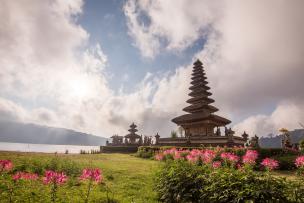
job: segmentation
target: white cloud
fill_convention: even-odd
[[[187,1],[183,0],[175,1],[159,1],[139,0],[132,4],[133,13],[126,13],[127,19],[133,23],[142,26],[129,26],[130,33],[144,56],[146,50],[153,50],[150,58],[154,56],[164,48],[169,51],[179,51],[191,46],[198,38],[202,37],[207,41],[202,49],[194,58],[199,58],[203,60],[216,101],[216,105],[220,108],[224,115],[228,115],[233,120],[253,116],[247,119],[247,123],[260,121],[265,119],[269,125],[259,128],[256,133],[263,135],[267,134],[271,128],[279,126],[272,123],[275,121],[267,121],[270,116],[264,114],[265,109],[274,108],[280,109],[285,108],[286,112],[294,113],[297,118],[304,114],[299,111],[293,112],[287,105],[279,105],[286,100],[298,108],[303,104],[304,93],[301,89],[304,85],[303,81],[304,69],[304,46],[303,42],[304,30],[304,18],[302,10],[304,2],[299,0],[293,1],[239,1]],[[158,47],[150,47],[149,42],[137,35],[140,31],[151,37],[150,41],[161,43]],[[180,88],[190,83],[178,78],[177,74],[169,79],[176,82]],[[295,121],[289,122],[285,120],[279,124],[292,129]],[[162,87],[156,98],[161,98],[173,89],[166,91]],[[175,88],[174,93],[179,94],[185,94],[184,89]],[[142,25],[143,16],[149,18],[148,24]],[[125,7],[125,12],[131,9],[129,0]],[[172,108],[179,106],[172,102]],[[275,111],[270,115],[277,115]]]
[[[132,93],[120,92],[116,93],[108,87],[106,71],[107,65],[107,57],[100,45],[88,47],[87,43],[89,35],[76,21],[82,10],[83,1],[32,1],[1,1],[0,10],[0,118],[68,128],[103,136],[109,136],[115,133],[124,134],[132,121],[138,123],[140,132],[151,135],[158,131],[163,136],[167,136],[171,129],[176,127],[170,120],[181,112],[186,103],[192,65],[177,68],[174,73],[167,73],[161,76],[150,73],[137,85]],[[206,69],[217,105],[221,110],[219,114],[232,116],[233,119],[245,115],[252,116],[235,127],[239,130],[245,129],[262,135],[278,127],[294,128],[296,120],[303,120],[301,108],[304,95],[300,88],[303,84],[303,29],[301,6],[302,1],[285,4],[285,0],[273,6],[272,2],[260,4],[253,2],[234,1],[228,4],[221,1],[179,1],[149,1],[127,1],[123,9],[128,19],[129,32],[144,56],[153,57],[161,50],[172,51],[181,51],[192,45],[198,38],[203,37],[207,40],[203,50],[196,55],[206,63]],[[281,103],[271,115],[266,115],[259,111],[266,106],[274,106]],[[284,114],[293,114],[293,119],[285,119]],[[141,21],[142,16],[146,16],[147,22]],[[289,101],[289,104],[281,104],[282,101]],[[8,98],[14,98],[14,102]]]
[[[135,45],[139,48],[143,56],[153,58],[159,51],[159,49],[164,48],[170,51],[181,51],[194,43],[198,38],[208,34],[209,28],[212,24],[219,16],[223,6],[220,1],[204,0],[192,0],[191,2],[183,0],[166,1],[154,0],[140,0],[136,1],[128,0],[123,8],[128,21],[128,26],[131,37],[133,37],[135,41]],[[142,20],[144,16],[149,19],[148,23]]]
[[[1,66],[0,73],[1,80],[0,97],[0,118],[73,129],[102,136],[109,136],[115,133],[124,134],[132,121],[137,122],[142,133],[153,135],[156,131],[169,132],[170,127],[170,114],[161,108],[161,102],[168,106],[174,94],[169,100],[153,99],[155,92],[159,90],[158,81],[165,85],[167,80],[163,78],[158,78],[149,73],[145,77],[132,93],[116,93],[109,88],[107,82],[108,78],[105,72],[107,65],[107,57],[103,52],[100,44],[88,48],[87,43],[89,35],[82,27],[77,24],[77,19],[82,11],[83,1],[31,1],[24,2],[2,1],[0,23],[1,27],[0,38],[0,62]],[[155,103],[159,108],[153,108]],[[10,98],[15,98],[13,102]],[[11,18],[10,21],[4,20]]]
[[[255,134],[262,136],[264,136],[271,133],[275,134],[279,132],[279,129],[284,128],[291,130],[300,128],[299,123],[304,120],[304,115],[302,110],[304,106],[299,106],[292,103],[285,103],[277,106],[277,108],[269,115],[258,115],[252,116],[237,124],[235,127],[237,129],[237,133],[242,133],[244,130],[252,136]]]
[[[26,119],[27,113],[22,107],[18,105],[13,102],[0,97],[0,120],[6,120],[17,121],[21,122]]]

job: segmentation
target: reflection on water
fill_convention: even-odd
[[[99,146],[86,146],[66,145],[56,145],[38,144],[34,144],[16,143],[0,142],[0,151],[11,151],[30,152],[37,152],[52,153],[56,152],[61,153],[65,153],[65,152],[67,149],[69,153],[80,153],[80,150],[90,151],[91,150],[99,150]]]

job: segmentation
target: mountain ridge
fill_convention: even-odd
[[[92,146],[96,146],[105,145],[107,138],[97,136],[72,130],[70,129],[53,127],[34,124],[32,123],[24,123],[9,121],[0,121],[0,142],[26,143],[31,144],[42,144],[65,145],[75,145]]]

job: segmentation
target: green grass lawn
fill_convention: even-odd
[[[118,200],[118,202],[141,202],[145,203],[152,202],[157,202],[156,198],[156,194],[153,190],[153,174],[155,170],[159,165],[159,162],[135,157],[129,154],[99,154],[71,155],[58,154],[57,157],[65,162],[72,161],[82,168],[89,167],[97,167],[103,170],[104,181],[111,192],[109,196],[112,197],[114,194],[114,199]],[[22,166],[30,162],[41,166],[49,160],[53,159],[56,155],[52,154],[30,153],[4,152],[0,152],[0,159],[10,159],[17,168]],[[86,185],[77,186],[73,185],[74,186],[64,186],[60,187],[58,192],[62,202],[81,202],[83,194],[85,191]],[[95,186],[92,196],[95,200],[95,202],[102,202],[101,199],[106,196],[106,192],[98,187]],[[41,193],[46,194],[49,192],[47,187],[41,184],[37,184],[34,189],[42,190]],[[16,194],[16,197],[31,191],[21,191],[20,194]]]
[[[106,189],[107,187],[109,197],[113,198],[117,202],[121,202],[150,203],[157,202],[156,197],[156,193],[153,189],[153,172],[160,166],[161,162],[146,159],[138,158],[130,154],[120,154],[116,153],[112,154],[59,154],[29,153],[7,152],[0,152],[0,159],[8,159],[13,162],[15,171],[24,170],[43,174],[44,170],[56,166],[60,172],[61,169],[67,173],[71,179],[64,185],[59,187],[58,194],[58,202],[85,202],[83,201],[88,183],[79,182],[78,178],[83,168],[100,168],[103,173],[103,182],[106,183],[99,186],[95,185],[93,190],[90,196],[91,202],[105,202],[107,194]],[[30,183],[25,181],[20,184],[13,186],[16,188],[13,197],[14,202],[50,202],[49,193],[50,195],[50,187],[42,184],[41,181]],[[276,176],[286,177],[288,179],[295,179],[295,171],[276,171],[272,173]],[[0,186],[0,202],[7,202],[8,193]],[[5,177],[0,177],[0,184],[5,181]],[[78,176],[72,179],[73,174]],[[31,194],[32,190],[35,192]]]

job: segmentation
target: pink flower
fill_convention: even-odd
[[[297,157],[295,161],[295,165],[299,168],[304,167],[304,156],[300,156],[298,157]]]
[[[186,159],[191,163],[196,163],[198,160],[199,156],[197,156],[189,154],[189,155],[186,156]]]
[[[192,149],[194,150],[190,151],[190,154],[194,156],[200,156],[202,153],[203,152],[197,149]]]
[[[209,149],[205,150],[202,154],[202,161],[206,164],[211,163],[216,156],[216,153],[212,150],[207,150]]]
[[[22,179],[23,180],[36,180],[38,179],[38,175],[34,173],[21,172],[17,172],[14,176],[13,174],[13,180],[17,181],[18,180]]]
[[[159,161],[163,160],[164,156],[162,153],[159,153],[155,155],[155,160]]]
[[[0,172],[4,170],[5,171],[10,171],[13,167],[13,165],[11,161],[9,160],[0,160]]]
[[[257,157],[258,159],[258,152],[255,150],[247,150],[244,156],[243,157],[243,163],[246,164],[254,165],[256,162]]]
[[[67,180],[67,176],[62,172],[56,172],[49,170],[45,172],[45,175],[43,179],[43,183],[46,184],[54,183],[58,184],[62,184],[66,182]]]
[[[173,156],[177,150],[175,149],[177,148],[171,148],[173,149],[168,149],[163,152],[164,155],[168,155],[169,154]]]
[[[215,161],[212,163],[212,167],[215,169],[220,168],[222,164],[221,161]]]
[[[102,171],[100,169],[96,168],[97,169],[83,169],[82,174],[80,177],[81,180],[89,180],[93,181],[97,183],[100,183],[102,180]]]
[[[235,163],[239,161],[239,157],[236,155],[230,152],[224,152],[220,155],[223,160]]]
[[[266,158],[261,162],[261,166],[262,165],[269,170],[273,170],[279,167],[279,165],[278,161],[270,158]]]
[[[175,151],[173,155],[174,160],[183,159],[182,155],[183,151]]]

